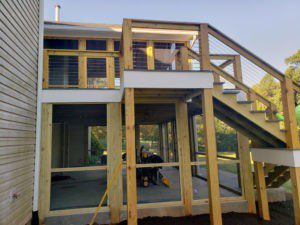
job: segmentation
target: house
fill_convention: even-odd
[[[293,190],[295,217],[296,225],[300,224],[300,157],[294,101],[294,93],[300,92],[300,86],[246,49],[209,24],[131,19],[124,19],[122,25],[99,24],[55,21],[44,21],[44,35],[40,38],[40,80],[36,105],[37,117],[29,117],[37,121],[36,143],[35,184],[34,212],[38,210],[40,224],[88,224],[106,189],[108,189],[108,196],[103,203],[96,221],[100,223],[116,223],[127,219],[129,225],[137,224],[137,218],[152,216],[180,216],[210,213],[211,224],[222,224],[222,214],[231,211],[257,213],[265,220],[269,220],[267,188],[278,187],[291,178]],[[280,82],[285,121],[283,131],[274,115],[275,105],[255,91],[244,80],[249,67],[268,73]],[[218,155],[216,143],[215,123],[216,119],[235,129],[237,133],[238,149],[232,151],[232,156]],[[156,126],[159,136],[155,150],[144,151],[141,144],[140,129],[144,126]],[[14,65],[19,70],[24,67],[28,70],[31,66],[16,57],[19,64]],[[199,120],[202,120],[203,148],[199,143]],[[251,145],[255,174],[255,183],[252,174],[249,141]],[[94,149],[94,133],[104,144]],[[257,193],[258,212],[256,212],[254,185]],[[157,156],[162,161],[148,161],[151,156]],[[18,211],[18,198],[11,203]],[[16,196],[20,192],[2,188]],[[14,223],[13,213],[6,223]],[[20,98],[13,107],[21,107]],[[6,7],[11,8],[9,1],[3,1]],[[6,144],[0,150],[12,148]],[[29,170],[33,173],[33,161]],[[31,205],[29,201],[21,206]],[[24,102],[24,106],[33,104]],[[3,68],[10,68],[7,63]],[[17,116],[23,112],[16,111]],[[12,115],[2,115],[7,118]]]

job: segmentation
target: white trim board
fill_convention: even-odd
[[[162,88],[169,89],[167,88],[178,89],[196,89],[209,88],[213,88],[213,77],[212,72],[208,71],[124,71],[124,88]]]
[[[262,162],[273,164],[286,166],[291,167],[300,167],[300,149],[273,149],[255,148],[251,148],[252,156],[253,161]]]
[[[90,89],[80,89],[76,90],[72,89],[63,89],[61,90],[53,89],[42,90],[42,102],[45,103],[104,103],[117,102],[121,102],[123,89],[119,90],[119,89],[112,90],[108,89],[109,90],[102,89],[104,90]]]

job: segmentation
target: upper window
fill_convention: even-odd
[[[114,41],[114,51],[119,51],[120,49],[120,41]]]
[[[89,50],[105,50],[107,49],[106,45],[106,41],[104,40],[87,40],[86,43],[86,49]]]
[[[74,50],[78,49],[78,40],[74,40],[60,39],[45,39],[44,42],[44,48],[47,49],[69,49]]]

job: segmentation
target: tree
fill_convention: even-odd
[[[296,53],[285,59],[286,64],[288,65],[288,69],[286,70],[285,74],[291,77],[295,82],[300,83],[300,51],[299,49]]]
[[[266,74],[261,80],[259,83],[253,86],[253,89],[258,93],[264,97],[277,106],[278,111],[282,111],[281,91],[280,84],[278,81],[276,81],[274,77],[268,74]],[[257,107],[260,109],[263,107],[261,106]]]

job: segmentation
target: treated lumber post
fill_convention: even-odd
[[[136,162],[135,139],[135,120],[134,97],[134,88],[125,88],[125,112],[126,134],[126,150],[127,172],[127,217],[128,225],[137,225],[137,207],[136,172]]]
[[[154,50],[154,45],[153,41],[147,41],[147,46],[146,50],[147,58],[147,69],[150,70],[154,70],[155,68]]]
[[[213,108],[212,89],[203,89],[202,100],[203,118],[204,124],[205,142],[206,156],[207,178],[208,188],[208,192],[210,211],[210,225],[222,225],[222,216],[220,198],[219,182],[218,169],[217,155],[216,140],[215,132],[214,115]]]
[[[239,152],[240,158],[240,166],[242,173],[242,178],[244,194],[246,201],[247,199],[248,207],[248,212],[256,214],[255,195],[254,191],[253,178],[251,168],[251,163],[249,145],[249,139],[245,136],[240,133],[237,133],[238,145]]]
[[[216,141],[215,131],[214,116],[214,111],[212,89],[203,89],[202,98],[203,119],[204,123],[205,142],[206,154],[207,177],[208,189],[209,204],[210,210],[210,225],[222,225],[222,216],[220,198],[219,182],[218,171],[217,154]],[[210,70],[211,68],[209,49],[208,28],[208,24],[200,24],[200,32],[199,36],[200,40],[199,49],[200,54],[201,70]]]
[[[78,79],[79,83],[79,88],[87,88],[87,57],[82,55],[79,55],[78,60],[78,69],[79,75]],[[79,42],[79,50],[84,51],[86,50],[86,40],[82,39],[80,39]]]
[[[141,153],[140,138],[140,125],[136,125],[135,128],[135,141],[137,152],[137,157],[136,157],[139,162],[140,162],[141,158],[140,159]]]
[[[125,88],[125,114],[126,136],[126,153],[127,167],[126,165],[127,173],[127,225],[137,225],[137,207],[136,172],[136,167],[135,134],[135,118],[134,95],[134,88]],[[124,19],[122,29],[122,47],[123,45],[122,54],[122,62],[125,70],[129,70],[133,69],[133,61],[132,38],[132,21],[128,19]]]
[[[185,215],[192,215],[192,181],[191,177],[190,154],[189,132],[188,123],[188,116],[187,103],[181,101],[176,103],[176,119],[177,137],[178,151],[180,163],[180,167],[181,185],[184,208]]]
[[[108,175],[108,184],[112,178],[113,180],[113,175],[115,170],[118,166],[122,158],[122,122],[121,103],[107,103],[107,143],[108,153],[107,157]],[[121,170],[113,182],[110,190],[108,193],[108,203],[110,210],[110,219],[111,223],[115,224],[120,222],[120,212],[122,207],[123,201],[123,197],[122,172]]]
[[[270,220],[269,208],[268,203],[266,187],[264,170],[263,165],[261,162],[254,162],[255,175],[256,187],[258,201],[259,213],[260,217],[265,220]]]
[[[48,53],[45,49],[44,51],[43,54],[43,80],[42,85],[43,89],[47,89],[49,86],[49,58]]]
[[[238,150],[238,151],[240,158],[240,163],[241,177],[243,192],[244,196],[247,201],[248,205],[248,212],[251,213],[256,213],[255,196],[253,182],[253,178],[251,170],[251,164],[249,146],[249,139],[241,133],[237,132]],[[233,66],[234,74],[235,77],[238,81],[243,82],[242,72],[242,68],[240,55],[235,55],[234,58]]]
[[[52,104],[42,104],[42,111],[41,132],[42,130],[41,137],[41,147],[40,164],[40,168],[39,201],[39,216],[40,224],[44,224],[44,220],[48,213],[50,209],[50,201],[51,179],[51,162],[52,140],[52,118],[53,112]]]
[[[108,88],[115,88],[115,72],[114,57],[107,57],[106,60],[106,64],[107,78],[107,82]],[[114,40],[110,39],[108,40],[107,41],[107,51],[111,51],[110,52],[114,51]]]
[[[293,83],[292,79],[286,76],[285,76],[283,81],[281,83],[281,87],[282,99],[283,103],[284,121],[286,132],[286,138],[287,148],[298,149],[300,148],[297,125],[295,110],[294,96]],[[292,185],[293,197],[294,211],[295,219],[295,225],[300,225],[300,167],[290,167],[290,172]]]
[[[184,70],[189,70],[189,65],[188,54],[188,50],[186,46],[182,46],[180,49],[180,57],[181,69]]]

